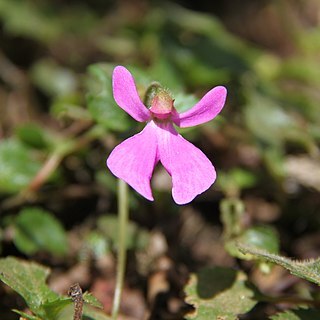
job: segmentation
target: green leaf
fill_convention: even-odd
[[[301,261],[297,261],[275,254],[269,252],[258,248],[248,246],[238,243],[237,246],[240,251],[245,254],[249,254],[254,256],[258,259],[266,260],[272,263],[277,264],[289,270],[292,274],[309,281],[320,285],[320,258],[315,260]]]
[[[182,90],[182,86],[183,82],[180,76],[179,72],[176,71],[171,62],[167,59],[165,55],[160,55],[158,58],[151,66],[147,71],[146,77],[152,77],[151,81],[156,81],[166,88],[167,88],[174,93],[175,104],[176,106],[176,93],[181,92]],[[194,105],[192,104],[190,107]]]
[[[10,287],[23,297],[32,312],[40,316],[42,312],[42,305],[47,302],[57,299],[58,295],[51,290],[45,283],[50,271],[49,269],[33,262],[29,262],[12,257],[8,257],[0,259],[0,280]]]
[[[19,1],[21,0],[0,0],[0,17],[4,26],[3,27],[5,32],[10,33],[14,36],[25,37],[47,44],[51,43],[60,37],[70,33],[73,36],[80,33],[83,34],[92,28],[95,24],[96,20],[95,15],[89,6],[82,6],[77,3],[66,6],[63,11],[57,3],[44,1],[37,3],[31,0]]]
[[[77,79],[74,73],[69,69],[60,66],[52,60],[48,59],[40,60],[33,66],[31,77],[36,85],[47,94],[51,96],[63,96],[71,93],[75,91],[77,87]]]
[[[278,146],[290,136],[299,131],[296,123],[293,117],[280,107],[279,103],[275,100],[267,96],[256,93],[252,93],[249,99],[249,102],[244,111],[245,120],[248,127],[257,138],[270,145]]]
[[[54,19],[52,19],[52,16],[44,15],[36,4],[29,1],[22,1],[2,0],[0,3],[0,16],[4,22],[4,25],[7,32],[16,35],[25,36],[36,39],[42,41],[47,42],[56,38],[61,31],[58,25],[53,23]]]
[[[52,310],[50,307],[46,310],[46,314],[49,315],[50,319],[49,318],[45,320],[60,320],[73,319],[74,310],[74,306],[70,298],[69,300],[69,304],[65,305],[64,307],[60,308],[57,305],[57,309],[53,308]],[[53,317],[54,318],[50,317],[51,313],[52,312]]]
[[[263,225],[259,226],[256,226],[249,228],[243,233],[239,239],[242,243],[246,243],[247,245],[251,245],[268,251],[274,253],[278,253],[279,251],[279,242],[278,235],[275,230],[275,229],[267,225]]]
[[[83,294],[83,298],[86,303],[94,307],[103,309],[103,306],[101,302],[94,296],[90,293],[86,292]]]
[[[184,94],[180,92],[176,94],[173,96],[174,100],[174,105],[177,111],[180,113],[184,112],[190,109],[199,101],[194,95],[188,94]]]
[[[89,76],[87,83],[88,92],[87,99],[88,108],[94,120],[105,128],[117,131],[124,131],[130,128],[130,121],[126,114],[115,102],[113,98],[111,85],[112,81],[111,77],[113,66],[109,65],[98,64],[92,65],[88,68]]]
[[[305,309],[300,309],[298,310],[294,310],[282,312],[270,317],[270,319],[275,320],[316,320],[320,319],[320,311],[318,310],[309,309],[303,310]]]
[[[74,305],[70,298],[62,297],[54,301],[44,304],[43,307],[46,312],[46,320],[60,320],[71,319],[73,315],[74,311]],[[103,309],[102,305],[91,293],[85,292],[83,295],[84,302],[90,305],[84,305],[83,314],[87,317],[83,317],[83,319],[102,320],[109,320],[110,318],[105,315],[102,310],[96,310],[95,308]]]
[[[0,191],[11,193],[15,193],[20,191],[28,185],[39,170],[41,166],[41,164],[34,156],[30,149],[29,149],[19,142],[13,139],[9,139],[7,140],[3,140],[0,144]]]
[[[71,299],[66,297],[59,297],[59,298],[53,301],[49,301],[49,302],[43,304],[42,307],[45,312],[46,316],[46,320],[63,320],[68,318],[67,315],[69,315],[70,319],[73,313],[73,304]]]
[[[20,211],[20,212],[14,221],[15,233],[14,238],[14,242],[18,249],[27,254],[33,254],[39,251],[47,251],[57,255],[63,255],[67,253],[68,245],[65,231],[59,221],[50,213],[39,208],[27,208]]]
[[[246,170],[239,168],[235,168],[227,172],[220,171],[219,176],[218,182],[220,187],[222,188],[225,193],[231,194],[235,194],[239,193],[239,191],[246,188],[250,188],[254,186],[256,182],[256,178],[254,174]]]
[[[29,123],[22,126],[17,129],[17,135],[22,142],[34,148],[41,149],[48,147],[49,143],[49,139],[47,135],[47,133],[44,129],[33,123]]]
[[[81,97],[75,94],[71,95],[63,96],[56,98],[51,107],[50,112],[55,118],[59,119],[72,119],[77,120],[92,121],[92,118],[88,110],[80,106],[81,102]]]
[[[265,164],[268,170],[275,179],[281,181],[285,176],[286,175],[284,163],[285,159],[282,148],[274,147],[276,148],[267,148],[269,149],[263,151],[263,156]]]
[[[126,245],[128,249],[142,249],[146,247],[148,243],[149,239],[149,233],[145,230],[143,228],[139,228],[138,225],[131,221],[130,220],[128,227],[126,239],[127,241]],[[118,241],[118,218],[115,216],[107,215],[99,218],[97,222],[99,230],[104,234],[111,240],[114,245],[116,245]]]
[[[25,319],[30,320],[41,320],[41,318],[31,315],[25,313],[21,311],[14,309],[12,311],[20,315]]]
[[[226,247],[229,253],[234,256],[242,259],[249,260],[255,259],[249,255],[245,255],[240,252],[237,247],[238,243],[241,243],[242,245],[251,246],[262,249],[269,251],[267,252],[278,253],[279,251],[279,239],[278,235],[275,230],[271,227],[267,225],[263,225],[259,226],[255,226],[247,229],[239,236],[231,240],[226,243]]]
[[[240,243],[247,246],[253,246],[262,249],[266,250],[273,253],[279,253],[279,237],[275,229],[270,226],[266,225],[257,226],[251,227],[247,229],[240,235],[225,242],[225,248],[229,254],[235,257],[245,260],[253,260],[256,258],[249,254],[244,254],[239,250],[238,245]],[[265,273],[269,273],[272,266],[273,265],[269,263],[264,261],[258,261],[258,266],[261,271]]]
[[[110,253],[110,244],[108,240],[105,235],[101,232],[94,231],[90,231],[84,238],[83,244],[80,251],[79,256],[80,254],[81,259],[89,259],[93,257],[94,258],[99,258],[105,256]]]
[[[112,318],[104,313],[102,310],[96,309],[90,306],[85,305],[83,311],[83,315],[84,315],[83,319],[86,320],[112,320]]]
[[[253,308],[256,302],[253,298],[254,292],[246,286],[246,281],[247,279],[244,273],[232,269],[219,267],[212,267],[214,268],[203,269],[198,273],[192,275],[190,280],[185,288],[186,298],[186,302],[193,305],[196,310],[192,313],[187,315],[187,319],[208,320],[216,319],[233,320],[237,319],[238,315],[246,313]]]

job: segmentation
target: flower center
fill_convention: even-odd
[[[167,119],[171,114],[173,110],[174,106],[173,105],[174,100],[171,97],[167,92],[163,90],[158,90],[160,91],[156,93],[151,102],[150,112],[151,112],[153,117],[163,120],[163,119]]]
[[[149,109],[152,120],[165,120],[163,121],[169,120],[172,114],[175,110],[173,105],[174,101],[168,91],[163,88],[159,83],[153,81],[146,91],[144,103]]]

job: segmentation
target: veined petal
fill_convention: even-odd
[[[125,181],[140,194],[149,200],[153,200],[150,184],[150,180],[155,166],[158,161],[157,150],[157,138],[155,128],[149,123],[141,132],[129,138],[114,148],[107,160],[107,165],[113,174],[117,177]]]
[[[174,201],[178,204],[185,204],[192,201],[195,197],[208,189],[214,182],[216,178],[216,174],[215,169],[212,164],[202,151],[197,148],[177,133],[172,124],[159,124],[157,129],[158,149],[160,160],[163,165],[172,177],[172,193]]]
[[[204,95],[202,99],[193,107],[189,110],[180,114],[174,112],[172,119],[176,125],[183,128],[188,127],[195,126],[207,122],[211,120],[220,112],[223,107],[225,103],[227,91],[225,87],[221,86],[217,86]]]
[[[114,98],[116,102],[119,106],[136,120],[140,122],[146,122],[150,117],[150,113],[146,106],[142,102],[138,94],[133,76],[131,74],[125,67],[121,66],[117,66],[113,72],[113,92]]]

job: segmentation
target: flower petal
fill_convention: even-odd
[[[178,204],[185,204],[192,201],[197,195],[202,193],[208,189],[214,182],[216,178],[216,174],[215,169],[212,164],[202,151],[197,148],[177,133],[172,124],[160,124],[157,130],[159,156],[161,162],[172,177],[172,184],[173,186],[172,193],[174,201]]]
[[[150,184],[150,180],[155,166],[158,161],[157,150],[157,140],[156,133],[153,126],[152,127],[149,122],[141,132],[129,138],[114,148],[107,160],[107,165],[113,174],[117,177],[125,181],[140,194],[149,200],[153,200]]]
[[[176,125],[183,128],[188,127],[195,126],[207,122],[211,120],[220,112],[223,107],[225,103],[227,92],[226,88],[222,86],[217,86],[209,91],[196,105],[189,110],[180,114],[176,113],[173,114],[173,120]]]
[[[150,117],[150,113],[146,106],[142,102],[138,94],[134,80],[133,76],[131,74],[125,67],[121,66],[117,66],[113,72],[113,92],[114,98],[116,102],[119,106],[136,120],[140,122],[146,122]]]

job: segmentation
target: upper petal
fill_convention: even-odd
[[[134,80],[133,76],[131,74],[125,67],[121,66],[116,66],[113,72],[113,92],[114,98],[117,104],[130,115],[136,120],[140,122],[146,122],[150,117],[150,112],[142,102],[138,94]]]
[[[174,201],[178,204],[185,204],[192,201],[195,197],[208,189],[214,182],[216,178],[216,174],[215,169],[212,164],[202,151],[197,148],[177,133],[171,124],[161,125],[157,130],[159,156],[161,162],[172,177],[172,184],[173,186],[172,193]]]
[[[176,113],[173,114],[173,119],[174,123],[180,127],[189,127],[193,126],[207,122],[211,120],[220,112],[223,107],[225,103],[227,92],[226,88],[222,86],[217,86],[209,91],[196,105],[189,110],[180,114]]]
[[[140,194],[149,200],[153,200],[150,184],[150,180],[155,166],[158,161],[157,150],[157,137],[154,129],[149,123],[141,132],[129,138],[114,148],[107,160],[107,165],[113,174],[117,177],[125,181]]]

